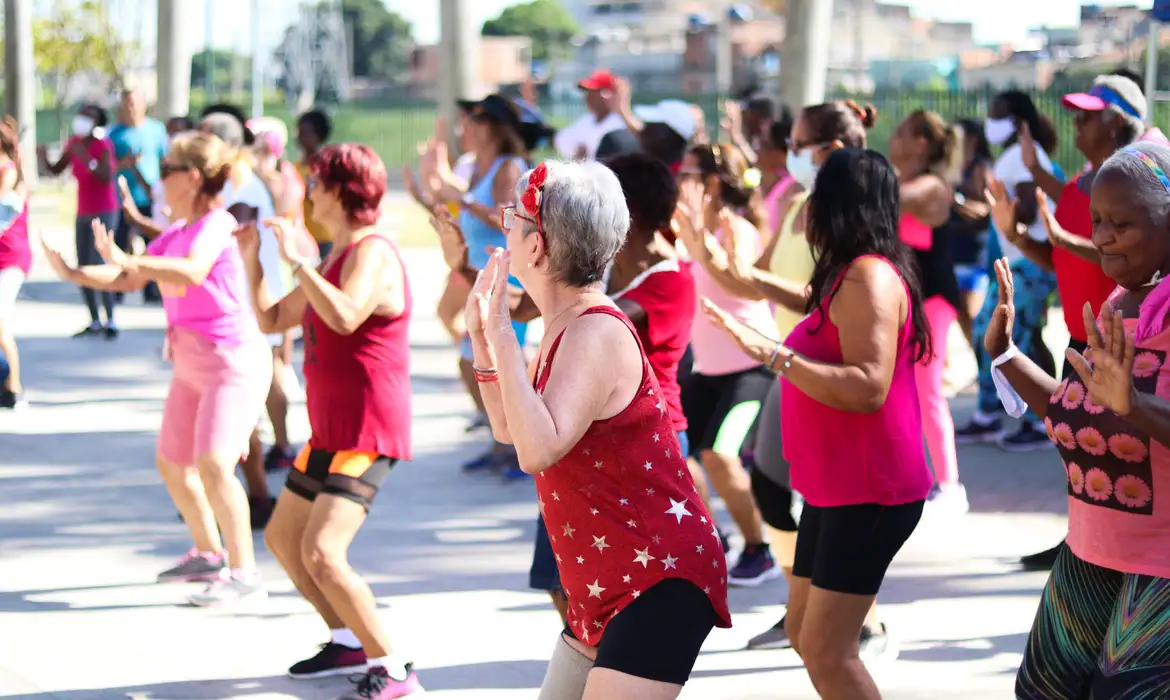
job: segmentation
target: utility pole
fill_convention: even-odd
[[[439,45],[440,63],[440,114],[445,117],[449,128],[448,139],[451,154],[457,152],[454,130],[457,114],[456,99],[479,99],[477,66],[480,45],[478,28],[472,24],[469,0],[440,0],[440,16],[441,36]]]
[[[1162,23],[1152,16],[1148,18],[1149,32],[1146,53],[1145,84],[1145,94],[1150,97],[1145,120],[1147,126],[1152,126],[1154,122],[1156,104],[1157,76],[1159,64],[1159,31]]]
[[[825,97],[832,12],[832,0],[787,0],[786,30],[782,54],[780,78],[780,89],[781,99],[796,108],[823,102]]]
[[[36,183],[37,167],[34,155],[36,147],[36,118],[34,98],[36,86],[33,50],[32,19],[32,0],[4,0],[4,76],[5,80],[4,101],[5,113],[15,118],[20,126],[22,132],[18,135],[25,168],[24,176],[31,185]]]
[[[211,105],[215,100],[215,72],[213,44],[214,22],[214,0],[205,0],[205,15],[204,80],[205,95],[207,103]]]
[[[251,117],[263,116],[264,108],[264,70],[265,58],[262,54],[261,43],[261,30],[262,24],[260,20],[261,0],[251,0],[251,45],[252,49],[251,66]]]
[[[190,111],[191,63],[192,50],[185,30],[187,16],[188,0],[158,0],[157,11],[156,68],[158,85],[157,116],[163,119],[187,115]]]
[[[716,32],[716,53],[715,57],[716,79],[716,91],[721,99],[730,99],[734,86],[734,53],[732,31],[731,7],[729,3],[723,2],[718,5],[719,16],[714,28]]]

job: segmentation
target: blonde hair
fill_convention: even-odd
[[[230,177],[233,165],[239,161],[238,149],[233,149],[217,136],[203,132],[187,132],[174,136],[170,148],[170,157],[177,164],[189,167],[200,173],[203,178],[202,193],[213,196],[221,192]]]
[[[938,114],[932,111],[920,109],[908,115],[907,121],[915,135],[927,140],[926,162],[928,171],[944,180],[948,184],[953,185],[961,181],[962,166],[964,159],[962,145],[964,138],[961,128],[949,124]]]

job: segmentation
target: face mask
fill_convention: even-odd
[[[812,191],[819,169],[812,161],[813,149],[806,148],[798,151],[790,151],[787,156],[787,169],[790,175],[807,191]]]
[[[87,116],[78,114],[74,117],[72,125],[73,134],[78,137],[88,136],[93,130],[95,125],[93,119]]]
[[[985,134],[991,145],[999,146],[1005,143],[1015,133],[1016,129],[1013,119],[987,119],[985,123]]]

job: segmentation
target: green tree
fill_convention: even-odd
[[[352,44],[349,48],[353,57],[353,73],[354,77],[379,78],[395,78],[401,76],[408,68],[411,51],[413,47],[412,27],[409,21],[389,9],[383,0],[341,0],[342,14],[346,25],[351,31]]]
[[[487,21],[483,26],[482,31],[483,36],[520,36],[532,38],[532,57],[536,60],[547,60],[555,55],[561,55],[574,35],[580,32],[580,28],[573,17],[559,0],[532,0],[529,2],[511,6],[504,9],[498,17]]]
[[[210,51],[201,51],[193,55],[191,61],[191,87],[206,90],[210,87],[212,93],[223,95],[231,93],[233,71],[240,71],[244,78],[243,84],[239,86],[243,89],[250,89],[251,81],[251,57],[238,54],[230,50],[214,49]]]

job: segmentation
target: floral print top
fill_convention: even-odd
[[[1080,377],[1074,374],[1059,385],[1049,402],[1045,425],[1064,462],[1069,494],[1069,546],[1078,557],[1096,565],[1124,572],[1170,578],[1170,448],[1152,440],[1149,435],[1120,416],[1094,403]],[[1138,342],[1133,371],[1135,390],[1170,399],[1170,369],[1166,366],[1170,349],[1170,329]],[[1127,331],[1132,332],[1138,320],[1125,320]]]

